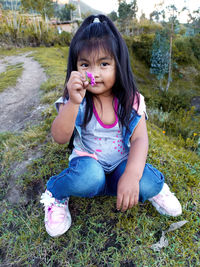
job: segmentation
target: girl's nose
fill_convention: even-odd
[[[93,75],[95,78],[98,77],[99,77],[100,73],[99,67],[97,66],[93,66],[95,67],[92,67],[91,71]]]

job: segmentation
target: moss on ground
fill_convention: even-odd
[[[45,190],[45,184],[50,176],[58,173],[66,167],[68,162],[68,154],[67,145],[57,145],[50,136],[50,126],[56,114],[53,105],[43,112],[43,120],[40,125],[27,128],[23,133],[0,133],[0,156],[1,164],[0,185],[1,190],[0,227],[0,265],[4,266],[200,266],[199,241],[200,232],[199,227],[200,193],[199,189],[200,171],[200,157],[193,152],[176,145],[176,139],[165,135],[156,125],[148,121],[148,130],[150,142],[148,161],[164,173],[167,182],[180,200],[183,207],[183,214],[176,219],[158,214],[149,202],[137,206],[125,213],[117,212],[115,208],[116,197],[99,197],[88,199],[70,197],[70,209],[72,217],[72,226],[66,234],[58,238],[52,238],[46,233],[43,221],[44,217],[43,209],[39,202],[40,195]],[[42,87],[43,96],[42,101],[52,104],[62,92],[65,76],[67,52],[67,48],[38,48],[31,51],[35,51],[34,56],[45,69],[49,79]],[[36,159],[28,166],[26,172],[17,177],[17,183],[28,200],[25,204],[9,204],[5,197],[9,187],[9,180],[13,174],[13,166],[17,161],[21,162],[28,159],[28,154],[34,154],[38,149],[42,152],[43,156]],[[166,230],[171,224],[180,220],[185,220],[189,221],[183,227],[173,232],[167,233],[169,245],[158,252],[152,251],[151,246],[159,240],[162,230]],[[143,65],[138,63],[137,79],[143,84],[144,77],[138,74],[147,72]],[[150,75],[144,84],[146,88],[152,88],[152,79]]]

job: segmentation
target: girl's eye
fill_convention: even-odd
[[[102,61],[101,66],[105,67],[109,65],[107,62],[103,62]]]
[[[86,68],[87,67],[90,65],[86,63],[82,63],[81,66],[82,67]]]

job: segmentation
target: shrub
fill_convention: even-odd
[[[194,107],[193,106],[190,110],[186,110],[181,108],[178,111],[172,110],[169,112],[165,112],[161,109],[150,109],[149,112],[150,120],[166,132],[167,135],[173,136],[177,138],[177,144],[186,148],[188,148],[194,150],[199,150],[200,125],[199,123],[200,119],[200,115],[196,115]]]
[[[173,59],[179,64],[190,64],[195,60],[194,57],[193,51],[188,37],[180,37],[174,41],[173,52]]]
[[[195,57],[199,60],[200,60],[200,34],[198,34],[194,36],[189,38],[190,45],[194,54]]]
[[[128,37],[124,36],[124,38],[128,47],[130,52],[131,52],[138,57],[137,58],[143,61],[150,67],[151,63],[150,62],[151,54],[151,50],[154,38],[154,34],[141,34],[140,36],[132,37]]]
[[[0,18],[1,27],[0,30],[0,43],[8,45],[23,46],[41,46],[39,45],[52,46],[57,44],[60,45],[69,45],[72,37],[72,34],[68,32],[63,32],[59,34],[57,29],[51,25],[47,24],[43,21],[39,21],[35,19],[31,21],[27,21],[27,18],[19,14],[15,15],[18,17],[16,17],[10,13],[6,14]]]

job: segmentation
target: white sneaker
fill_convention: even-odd
[[[178,216],[182,214],[182,208],[180,203],[173,193],[170,190],[167,184],[165,182],[164,185],[160,193],[157,195],[149,199],[149,200],[159,213],[165,215],[174,216],[174,217]]]
[[[71,224],[71,217],[68,206],[69,198],[66,199],[63,204],[61,201],[60,201],[52,197],[52,193],[47,190],[42,194],[40,202],[45,205],[45,220],[44,218],[46,230],[49,235],[53,237],[57,237],[63,234],[70,228]]]

